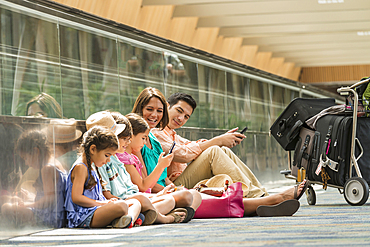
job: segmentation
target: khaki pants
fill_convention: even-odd
[[[250,169],[228,148],[224,147],[212,146],[207,149],[192,162],[187,167],[179,177],[174,182],[175,185],[183,185],[187,188],[193,188],[200,180],[209,179],[215,175],[222,174],[228,174],[234,182],[241,182],[247,186],[243,186],[244,197],[252,198],[259,197],[263,195],[267,196],[268,194],[265,188],[262,187],[260,183]]]

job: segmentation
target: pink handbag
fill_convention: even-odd
[[[242,184],[240,182],[236,182],[229,186],[226,192],[225,191],[221,197],[214,197],[214,196],[207,198],[203,199],[201,204],[197,210],[196,210],[194,218],[220,218],[243,217],[244,213],[243,196]]]

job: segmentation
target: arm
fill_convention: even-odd
[[[104,191],[102,192],[105,198],[109,200],[114,198],[117,199],[121,199],[116,196],[112,195],[110,191]]]
[[[212,146],[218,146],[220,147],[225,146],[229,148],[231,148],[241,143],[241,142],[246,136],[242,134],[236,132],[237,128],[231,130],[224,134],[215,137],[209,140],[204,141],[199,143],[199,146],[202,150],[203,151]]]
[[[72,199],[73,203],[77,204],[83,207],[88,207],[101,206],[109,202],[110,201],[102,201],[94,200],[83,195],[84,188],[84,184],[88,177],[88,172],[87,168],[83,165],[81,164],[77,164],[79,165],[76,165],[71,174],[73,179],[72,192],[71,191],[72,197]]]
[[[143,192],[154,186],[163,172],[165,168],[169,166],[172,160],[173,156],[173,154],[168,155],[164,157],[163,158],[163,153],[159,156],[158,164],[155,168],[151,174],[144,178],[145,177],[142,178],[141,176],[134,166],[135,165],[131,165],[125,164],[126,171],[130,174],[132,182],[138,186],[140,191]]]
[[[148,176],[147,173],[147,169],[141,153],[140,151],[138,152],[133,152],[133,154],[134,154],[138,157],[140,161],[143,165],[142,174],[141,173],[142,177],[142,178],[146,178]],[[156,193],[162,190],[163,190],[164,187],[161,185],[157,183],[152,187],[152,193]]]
[[[159,130],[155,129],[156,130],[152,130],[152,132],[160,143],[164,152],[167,154],[174,140],[175,142],[176,140],[176,145],[173,150],[174,157],[173,162],[188,163],[197,158],[202,152],[200,148],[198,143],[203,141],[204,140],[200,140],[197,142],[193,141],[190,141],[176,134],[175,136],[171,136],[166,134],[163,130]]]

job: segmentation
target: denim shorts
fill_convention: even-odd
[[[95,212],[95,209],[94,211],[90,213],[86,219],[77,226],[77,228],[85,228],[89,229],[91,228],[90,226],[92,218]]]

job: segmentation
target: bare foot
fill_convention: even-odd
[[[174,212],[173,214],[169,215],[168,216],[168,217],[172,217],[172,218],[171,222],[168,223],[179,223],[183,222],[186,216],[186,213],[182,212]],[[175,216],[176,215],[178,216]]]
[[[283,201],[291,199],[295,199],[294,196],[295,186],[291,188],[281,193],[281,194]],[[303,180],[298,186],[296,194],[299,195],[303,189],[303,188],[307,181],[305,180]]]

